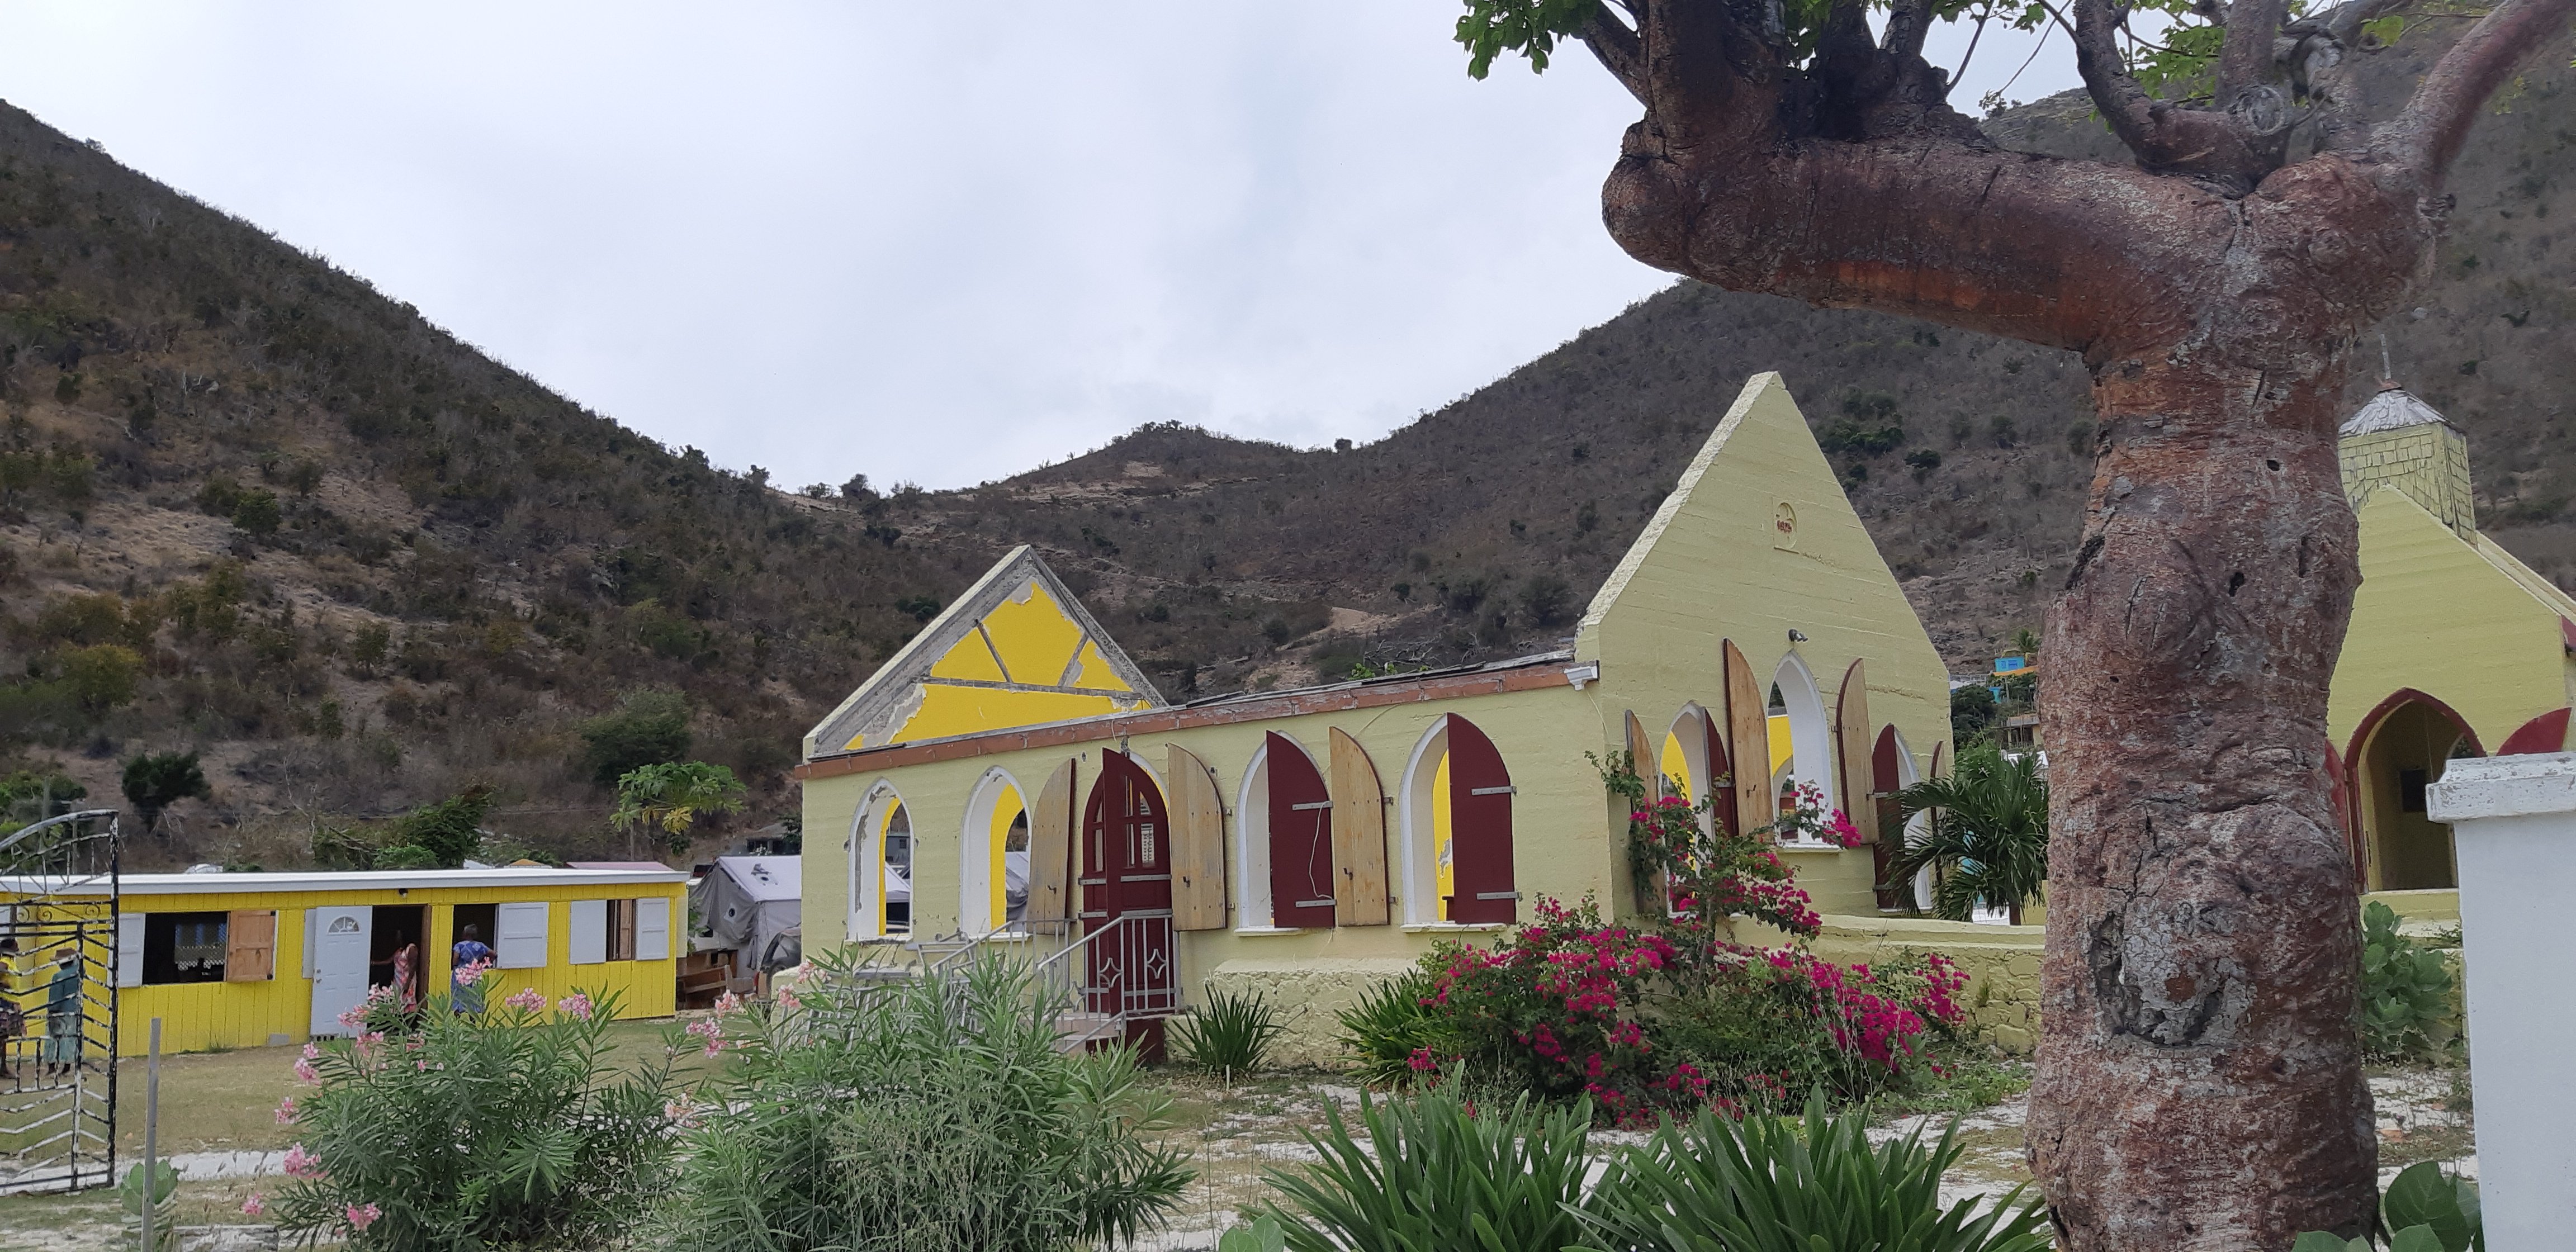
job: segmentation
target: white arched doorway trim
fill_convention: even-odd
[[[1663,744],[1658,744],[1659,758],[1656,764],[1659,774],[1670,776],[1662,753],[1676,750],[1683,766],[1682,781],[1688,793],[1685,799],[1695,805],[1709,798],[1714,783],[1708,749],[1713,722],[1706,709],[1695,701],[1685,703],[1669,727]],[[1713,828],[1714,805],[1699,816],[1704,832]]]
[[[886,935],[883,864],[883,830],[895,811],[906,807],[902,796],[888,780],[880,779],[872,784],[855,813],[850,835],[846,844],[846,899],[849,905],[844,935],[849,943],[879,939]]]
[[[1404,924],[1408,926],[1447,926],[1440,915],[1435,819],[1436,787],[1439,766],[1448,751],[1448,714],[1437,717],[1409,754],[1398,795],[1399,824],[1401,832]]]
[[[1781,692],[1784,710],[1790,722],[1792,758],[1789,768],[1798,782],[1814,784],[1821,789],[1827,810],[1844,808],[1835,776],[1832,726],[1812,673],[1802,658],[1793,652],[1786,655],[1774,672],[1773,681]],[[1793,846],[1818,847],[1837,846],[1822,840],[1806,838],[1795,841]]]
[[[958,929],[963,935],[999,935],[1007,930],[1005,843],[1011,814],[1001,811],[1006,803],[1025,814],[1027,795],[1008,771],[995,766],[983,775],[972,792],[961,831],[960,882]]]

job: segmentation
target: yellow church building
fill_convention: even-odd
[[[1936,770],[1948,749],[1947,672],[1776,373],[1752,378],[1589,605],[1570,649],[1485,664],[1170,704],[1030,548],[1012,551],[818,724],[803,743],[805,943],[917,953],[1006,944],[1078,977],[1088,1012],[1145,1043],[1204,985],[1256,987],[1290,1010],[1289,1052],[1323,1059],[1331,1006],[1412,963],[1440,938],[1491,932],[1530,918],[1539,897],[1631,910],[1625,817],[1585,754],[1627,750],[1695,796],[1728,779],[1715,809],[1735,830],[1771,826],[1790,787],[1810,783],[1876,842],[1879,798]],[[1857,848],[1793,841],[1778,849],[1822,914],[1876,917],[1883,841]]]
[[[2449,829],[2426,814],[2425,790],[2456,757],[2565,750],[2576,680],[2576,600],[2477,530],[2466,437],[2431,406],[2391,382],[2344,424],[2338,436],[2343,482],[2358,516],[2362,580],[2330,694],[2329,731],[2357,873],[2364,891],[2435,891],[2455,886]]]

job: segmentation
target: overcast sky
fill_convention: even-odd
[[[1449,34],[1457,1],[926,4],[154,3],[0,1],[0,96],[136,168],[332,261],[561,392],[672,445],[697,445],[728,467],[767,466],[781,485],[869,476],[945,488],[1000,477],[1093,447],[1143,422],[1173,419],[1304,446],[1375,437],[1504,373],[1672,281],[1622,255],[1599,226],[1597,188],[1637,107],[1578,50],[1541,78],[1512,65],[1475,84]],[[2032,51],[2031,37],[1989,31],[1954,99],[1964,108],[2008,80]],[[2073,84],[2062,34],[2008,91],[2027,100]],[[1933,59],[1955,66],[1966,31],[1936,38]]]

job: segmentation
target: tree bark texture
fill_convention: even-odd
[[[2394,122],[2356,123],[2337,68],[2380,3],[2280,25],[2281,39],[2231,30],[2211,106],[2190,109],[2149,98],[2119,67],[2108,0],[2075,0],[2079,69],[2137,163],[2116,166],[2001,151],[1944,102],[1943,76],[1920,58],[1921,13],[1897,12],[1874,41],[1856,3],[1834,9],[1809,60],[1789,50],[1775,10],[1741,0],[1607,0],[1581,37],[1645,106],[1603,191],[1606,226],[1636,259],[1727,288],[1890,312],[2081,352],[2094,378],[2098,455],[2077,560],[2047,623],[2041,697],[2054,793],[2042,1029],[2027,1148],[2066,1247],[2086,1252],[2284,1249],[2305,1229],[2363,1233],[2376,1210],[2376,1138],[2357,1037],[2358,901],[2326,770],[2325,699],[2358,579],[2355,528],[2335,459],[2336,404],[2357,336],[2392,308],[2426,260],[2446,209],[2439,184],[2480,102],[2576,0],[2503,0],[2438,63]],[[2315,122],[2318,154],[2286,164],[2288,127]],[[2237,0],[2233,19],[2283,23],[2279,0]]]

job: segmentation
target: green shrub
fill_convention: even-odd
[[[60,657],[65,679],[77,701],[93,716],[102,715],[134,700],[143,666],[143,658],[131,649],[119,644],[103,643],[66,650]]]
[[[584,722],[579,732],[584,743],[583,762],[586,771],[600,786],[614,788],[621,777],[639,767],[684,759],[692,745],[688,699],[677,692],[653,689],[624,692],[615,711]]]
[[[1565,1247],[1581,1236],[1576,1215],[1597,1203],[1585,1194],[1585,1149],[1591,1117],[1588,1105],[1545,1108],[1524,1099],[1472,1110],[1451,1081],[1415,1097],[1380,1100],[1362,1095],[1358,1124],[1366,1145],[1355,1140],[1336,1103],[1325,1103],[1326,1125],[1321,1133],[1300,1132],[1321,1160],[1299,1171],[1271,1171],[1270,1180],[1283,1199],[1270,1213],[1282,1223],[1290,1252],[1514,1252]]]
[[[145,821],[147,832],[156,832],[163,810],[183,798],[210,798],[211,789],[202,771],[197,752],[143,753],[127,762],[122,774],[121,791]]]
[[[2367,901],[2363,912],[2362,1033],[2366,1053],[2387,1058],[2431,1056],[2456,1037],[2454,982],[2441,952],[2418,944],[2400,932],[2401,916],[2383,901]]]
[[[480,848],[481,836],[479,825],[494,803],[492,788],[477,784],[450,798],[414,809],[395,823],[390,835],[393,845],[377,855],[378,868],[458,868]],[[427,853],[428,866],[386,864],[386,857],[407,847]]]
[[[1920,1130],[1872,1149],[1863,1112],[1827,1117],[1824,1095],[1811,1094],[1802,1118],[1758,1117],[1738,1121],[1713,1112],[1659,1128],[1648,1145],[1621,1150],[1595,1189],[1592,1206],[1581,1214],[1587,1237],[1573,1243],[1589,1252],[1794,1252],[1869,1249],[1873,1252],[2046,1252],[2055,1245],[2042,1207],[2017,1188],[1989,1207],[1981,1195],[1940,1208],[1939,1180],[1960,1152],[1954,1125],[1930,1146],[1923,1143]]]
[[[681,1041],[677,1033],[629,1064],[614,1063],[606,1032],[618,1009],[616,996],[569,996],[548,1013],[532,990],[472,1017],[453,1014],[447,996],[432,997],[414,1032],[309,1044],[297,1073],[315,1086],[280,1110],[300,1136],[285,1165],[292,1179],[265,1207],[281,1227],[309,1239],[347,1239],[350,1248],[455,1252],[498,1247],[596,1248],[622,1236],[662,1177],[674,1141],[669,1128],[686,1106],[677,1103],[671,1060]],[[380,1026],[391,1016],[380,999],[359,1023]]]
[[[2485,1252],[2482,1209],[2476,1183],[2443,1174],[2434,1162],[2422,1162],[2404,1169],[2383,1192],[2381,1231],[2386,1234],[2388,1252]],[[2371,1252],[2373,1245],[2369,1238],[2348,1240],[2329,1232],[2306,1232],[2294,1244],[2291,1252]]]
[[[1170,1030],[1175,1051],[1190,1064],[1223,1073],[1247,1073],[1260,1068],[1272,1043],[1287,1029],[1258,992],[1230,993],[1210,987],[1203,990],[1203,1005],[1171,1023]]]
[[[1423,1003],[1434,993],[1430,975],[1418,971],[1371,985],[1352,1006],[1337,1013],[1341,1046],[1355,1058],[1367,1082],[1380,1088],[1407,1086],[1420,1075],[1413,1062],[1417,1054],[1448,1052],[1438,1016]]]
[[[745,1019],[733,1074],[714,1094],[713,1108],[684,1141],[677,1181],[655,1217],[652,1246],[671,1252],[805,1252],[824,1249],[991,1249],[995,1252],[1052,1252],[1091,1243],[1127,1242],[1170,1212],[1190,1178],[1178,1151],[1149,1142],[1168,1105],[1142,1091],[1131,1053],[1062,1054],[1052,1019],[1029,1012],[1026,974],[999,960],[974,965],[957,988],[924,981],[874,990],[846,984],[835,969],[779,996],[777,1007]]]

